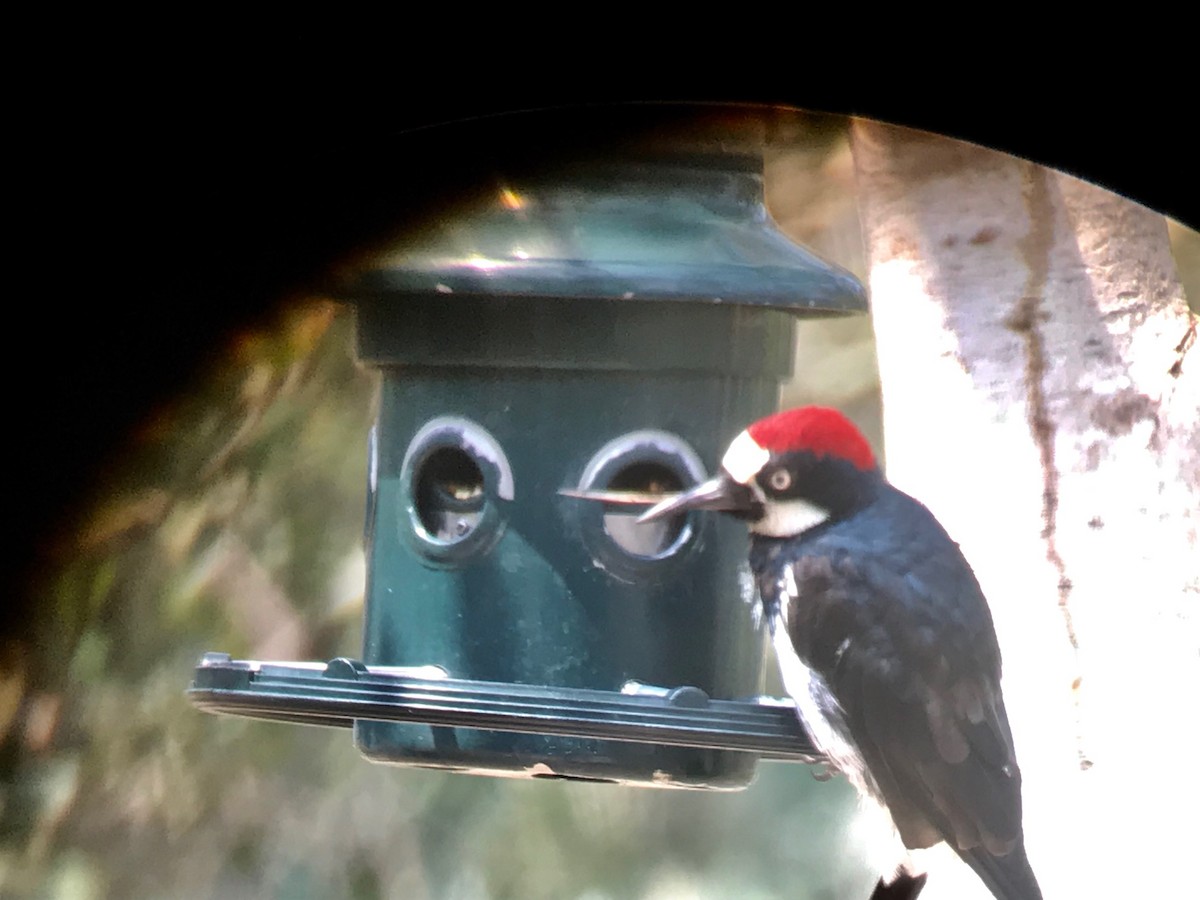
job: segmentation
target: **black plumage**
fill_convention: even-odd
[[[750,563],[786,685],[811,736],[835,768],[887,808],[906,848],[919,850],[946,840],[1000,900],[1041,900],[1041,893],[1025,852],[1022,827],[1021,777],[1001,690],[1001,657],[990,611],[974,573],[956,544],[926,507],[886,482],[863,435],[836,409],[806,407],[781,412],[753,423],[731,442],[716,477],[682,494],[663,500],[640,518],[648,522],[695,508],[722,511],[746,522],[751,532]],[[916,898],[925,878],[902,869],[881,881],[874,896]]]
[[[1020,774],[1000,687],[1001,659],[990,612],[974,574],[954,542],[924,506],[888,484],[877,471],[854,470],[838,459],[780,461],[806,474],[769,502],[816,494],[831,516],[818,526],[793,537],[752,536],[750,560],[768,620],[783,622],[799,661],[818,675],[841,711],[835,724],[858,752],[867,770],[861,780],[888,809],[906,847],[916,850],[946,840],[1001,900],[1031,900],[1042,897],[1023,848]],[[814,491],[806,487],[813,481],[825,486]]]

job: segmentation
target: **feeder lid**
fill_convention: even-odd
[[[824,315],[867,311],[866,289],[853,274],[806,251],[780,232],[763,204],[762,152],[690,153],[563,165],[553,171],[500,183],[480,198],[416,229],[357,268],[337,293],[350,300],[401,294],[429,294],[681,301],[737,304]]]

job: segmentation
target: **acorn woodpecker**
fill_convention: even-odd
[[[912,851],[946,841],[1000,900],[1034,900],[1042,895],[1023,846],[1021,779],[1001,691],[1001,657],[990,612],[975,576],[958,547],[926,507],[886,482],[864,437],[838,410],[807,406],[775,414],[748,426],[729,446],[717,477],[651,508],[640,519],[650,521],[693,509],[719,510],[746,521],[751,533],[749,562],[785,683],[806,729],[831,764],[867,796],[885,805],[904,845]],[[903,867],[881,879],[874,897],[917,897],[926,877]]]

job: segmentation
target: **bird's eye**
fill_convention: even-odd
[[[777,491],[781,491],[785,490],[791,486],[792,480],[790,473],[785,469],[777,469],[770,474],[768,478],[769,487]]]

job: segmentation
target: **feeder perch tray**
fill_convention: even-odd
[[[204,711],[303,724],[350,728],[357,719],[542,734],[754,752],[762,758],[815,764],[825,761],[801,726],[793,702],[764,697],[742,700],[713,700],[697,687],[662,688],[629,682],[621,692],[474,681],[449,678],[437,666],[407,667],[368,666],[357,660],[338,658],[328,662],[277,662],[234,660],[224,653],[207,653],[198,665],[188,695],[193,704]]]

